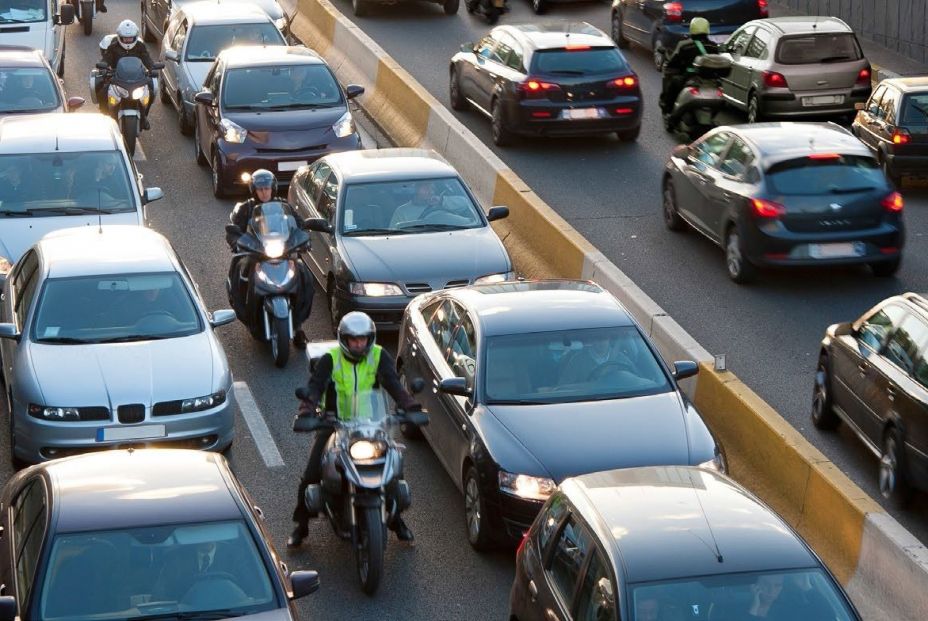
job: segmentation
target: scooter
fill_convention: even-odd
[[[105,61],[98,62],[90,75],[91,98],[94,103],[98,103],[97,93],[102,84],[107,84],[106,95],[106,103],[111,114],[115,112],[115,116],[130,156],[134,155],[137,138],[143,128],[141,121],[143,111],[148,105],[152,92],[149,84],[153,83],[157,89],[157,73],[165,64],[160,62],[154,63],[151,72],[147,70],[140,58],[130,56],[120,58],[114,70]]]
[[[731,70],[731,61],[728,57],[717,54],[708,54],[697,57],[693,65],[694,73],[680,92],[670,113],[663,113],[664,127],[669,132],[683,132],[693,141],[717,125],[716,116],[726,106],[722,91],[722,79],[728,76]]]
[[[84,36],[88,36],[92,34],[93,20],[96,13],[96,0],[72,0],[72,4],[75,6],[76,18],[82,24]]]
[[[511,11],[507,0],[465,0],[465,8],[469,14],[478,14],[483,16],[490,25],[494,25],[502,14]]]

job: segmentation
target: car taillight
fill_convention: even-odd
[[[785,214],[785,207],[778,203],[762,199],[755,199],[751,199],[752,208],[755,215],[762,218],[775,218]]]
[[[777,72],[769,71],[764,71],[762,74],[763,82],[766,87],[775,88],[787,88],[788,86],[786,79],[783,75]]]
[[[632,75],[617,78],[609,82],[609,86],[628,89],[636,87],[638,83],[636,76]]]
[[[871,81],[871,70],[868,66],[867,68],[861,69],[857,77],[856,81],[858,85],[869,85]]]
[[[591,46],[587,45],[577,44],[571,44],[567,45],[563,48],[567,51],[587,51],[591,49]]]
[[[666,22],[678,22],[682,21],[683,13],[683,6],[681,2],[672,2],[663,4],[664,13]]]
[[[768,0],[757,0],[757,4],[759,12],[761,18],[765,18],[769,17],[769,13]]]
[[[886,196],[881,202],[881,204],[885,210],[891,213],[899,213],[903,211],[904,205],[904,201],[902,195],[898,192],[893,192]]]
[[[837,153],[816,153],[808,156],[808,159],[813,160],[830,160],[841,159],[841,155]]]
[[[905,145],[911,142],[911,135],[908,130],[901,128],[896,128],[893,132],[892,137],[892,141],[894,145]]]
[[[520,83],[518,89],[524,99],[543,99],[547,98],[553,93],[561,91],[560,85],[550,83],[535,79],[529,79]]]

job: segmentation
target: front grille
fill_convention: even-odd
[[[280,147],[276,148],[262,147],[256,147],[256,152],[263,154],[288,153],[307,151],[321,151],[327,148],[327,144],[320,144],[322,145],[296,146],[289,148],[284,148]]]
[[[784,222],[785,227],[790,231],[801,233],[819,233],[853,231],[870,229],[876,227],[880,224],[880,219],[875,217],[863,218],[858,217],[848,218],[834,217],[830,218],[807,219],[788,221]]]
[[[406,283],[405,287],[409,294],[413,295],[417,295],[430,292],[432,290],[431,286],[427,283]]]
[[[182,400],[176,400],[174,401],[169,401],[156,403],[153,407],[152,414],[154,416],[176,415],[182,413]]]
[[[462,280],[454,280],[450,281],[446,284],[445,288],[455,288],[464,287],[469,284],[469,280],[464,279]]]
[[[142,422],[144,420],[145,412],[145,406],[142,404],[130,404],[118,406],[117,412],[119,423],[129,424]]]

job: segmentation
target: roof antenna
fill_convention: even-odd
[[[718,563],[723,563],[724,559],[713,531],[707,517],[699,495],[695,488],[695,483],[692,479],[692,473],[689,474],[690,479],[694,486],[693,491],[700,508],[702,516],[711,537],[714,548],[714,553]],[[693,533],[698,538],[702,540],[699,536]]]

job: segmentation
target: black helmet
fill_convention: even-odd
[[[354,311],[346,314],[339,323],[337,331],[337,338],[341,349],[345,357],[353,362],[357,362],[366,357],[373,347],[376,341],[376,326],[369,316],[362,312]],[[367,342],[362,351],[353,350],[348,346],[347,337],[367,337]]]
[[[250,192],[253,198],[257,199],[256,190],[260,188],[271,188],[272,193],[272,197],[277,196],[278,188],[278,182],[274,173],[266,169],[260,169],[253,172],[250,179],[249,188]]]

